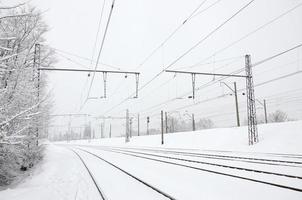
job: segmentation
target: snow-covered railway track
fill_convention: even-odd
[[[268,180],[266,179],[261,179],[261,177],[256,178],[248,176],[235,173],[226,172],[219,170],[215,170],[207,168],[200,167],[195,165],[190,165],[186,163],[199,164],[203,164],[193,161],[189,161],[185,159],[181,159],[175,158],[169,156],[155,155],[157,154],[152,155],[147,153],[137,152],[133,152],[126,150],[116,149],[107,147],[105,148],[97,148],[103,151],[111,152],[143,159],[172,165],[207,172],[220,175],[241,179],[253,182],[260,183],[281,188],[295,191],[302,192],[302,188],[280,183],[276,183],[273,178]],[[294,180],[301,180],[301,176],[294,176],[286,174],[277,173],[264,171],[260,170],[256,170],[243,168],[239,171],[248,172],[256,173],[261,176],[266,175],[271,175],[274,177],[278,176],[289,179]],[[235,168],[233,169],[238,171],[239,168]],[[222,167],[225,168],[230,168],[228,167]],[[174,162],[170,160],[176,161]]]
[[[201,161],[197,160],[187,159],[169,156],[165,156],[156,154],[142,152],[125,150],[116,148],[112,148],[110,149],[116,150],[120,150],[124,152],[138,154],[143,155],[156,157],[169,159],[174,160],[189,162],[202,164],[207,165],[215,166],[220,167],[233,169],[246,171],[264,174],[266,174],[278,176],[283,176],[289,178],[301,179],[302,181],[302,177],[297,175],[284,174],[260,170],[248,168],[239,167],[230,165],[220,164],[208,162]]]
[[[260,164],[277,165],[291,166],[290,164],[298,165],[298,166],[302,167],[302,161],[290,160],[272,159],[252,157],[241,156],[227,155],[215,154],[191,152],[184,151],[166,150],[157,149],[143,148],[128,148],[130,147],[124,148],[119,147],[115,147],[113,148],[117,148],[125,150],[125,149],[147,151],[151,152],[155,152],[167,154],[171,154],[178,155],[194,157],[201,157],[213,159],[236,159],[236,160],[252,162]]]
[[[126,175],[137,181],[147,187],[158,193],[164,197],[165,199],[176,200],[172,195],[168,194],[165,192],[154,186],[139,178],[123,169],[109,161],[105,159],[98,155],[86,150],[79,148],[75,148],[78,150],[86,153],[98,159],[120,171]]]
[[[102,191],[100,187],[97,183],[96,179],[95,178],[90,170],[81,156],[74,150],[70,148],[69,148],[71,151],[75,153],[82,163],[87,171],[93,182],[99,194],[100,194],[101,200],[108,200],[105,195],[103,191]]]

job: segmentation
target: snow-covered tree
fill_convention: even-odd
[[[201,118],[203,119],[199,119],[196,123],[196,130],[207,129],[213,128],[214,126],[214,124],[212,120],[208,118]]]
[[[25,170],[33,165],[40,156],[40,148],[38,144],[38,139],[43,136],[44,131],[49,121],[49,114],[51,106],[49,99],[49,94],[46,93],[45,75],[39,77],[38,66],[49,67],[55,61],[53,51],[43,43],[45,43],[43,36],[47,31],[47,26],[42,19],[41,13],[34,8],[26,4],[19,4],[14,6],[0,7],[0,185],[10,183],[19,168]]]

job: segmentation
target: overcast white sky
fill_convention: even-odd
[[[204,37],[250,0],[222,0],[210,9],[196,16],[189,21],[158,51],[141,67],[136,69],[146,56],[164,40],[204,0],[116,0],[100,62],[112,65],[124,70],[136,70],[141,72],[140,85],[145,83],[184,52]],[[182,109],[178,108],[188,105],[229,92],[226,87],[221,87],[219,83],[198,91],[196,100],[179,99],[157,107],[153,106],[191,91],[191,80],[189,75],[177,75],[164,73],[139,93],[139,98],[129,100],[109,112],[105,112],[123,100],[135,90],[135,78],[130,76],[126,80],[124,75],[108,75],[108,98],[100,100],[90,100],[80,112],[97,115],[123,116],[127,107],[132,114],[140,112],[142,117],[154,114],[153,127],[158,126],[158,119],[160,110],[171,111],[176,109],[182,112],[194,112],[198,118],[211,116],[218,126],[231,126],[235,124],[234,100],[231,96]],[[104,15],[97,43],[97,50],[92,54],[103,0],[32,0],[31,3],[37,6],[41,11],[45,11],[44,18],[49,25],[50,30],[46,37],[48,43],[54,48],[75,54],[83,57],[96,59],[97,53],[110,9],[111,1],[106,0]],[[205,62],[212,62],[208,65],[199,65],[193,68],[183,68],[183,70],[229,73],[240,68],[244,67],[244,54],[251,54],[252,63],[302,43],[302,6],[226,50],[213,56]],[[192,65],[201,61],[277,16],[302,2],[301,0],[256,0],[247,8],[186,56],[169,69],[175,69]],[[90,80],[85,73],[52,72],[48,74],[50,88],[53,88],[55,107],[54,113],[77,113],[86,96]],[[283,109],[293,118],[302,118],[302,90],[301,83],[302,73],[255,88],[256,97],[260,100],[264,98],[268,99],[268,112],[278,109]],[[254,79],[255,85],[302,69],[302,50],[298,49],[254,69]],[[98,97],[102,95],[103,88],[102,75],[96,75],[90,97]],[[84,68],[61,56],[59,51],[57,67],[72,68]],[[69,55],[62,55],[84,65],[88,68],[93,68],[89,61]],[[245,120],[246,101],[244,96],[240,96],[241,122]],[[238,89],[245,88],[245,81],[231,78],[224,81],[230,84],[237,80]],[[214,77],[203,77],[197,76],[197,88]],[[207,0],[199,10],[203,10],[217,0]],[[226,58],[236,57],[236,59],[219,62],[214,62]],[[22,1],[10,0],[1,2],[11,4]],[[98,69],[112,69],[105,66],[99,66]],[[258,112],[260,116],[263,111],[259,105]],[[231,62],[227,67],[219,68]]]

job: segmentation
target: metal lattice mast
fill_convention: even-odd
[[[246,80],[247,105],[248,129],[249,145],[253,145],[253,144],[258,142],[258,132],[257,128],[256,109],[255,102],[254,87],[252,74],[252,70],[251,59],[250,55],[246,55],[245,58],[245,62]]]
[[[40,44],[35,44],[34,53],[34,57],[33,76],[33,82],[36,88],[37,93],[37,97],[36,99],[37,103],[39,103],[40,99],[40,71],[38,69],[40,66]],[[36,132],[36,143],[38,146],[39,142],[38,144],[39,132],[39,128],[37,123]],[[37,108],[38,112],[39,110],[39,106],[38,104]]]

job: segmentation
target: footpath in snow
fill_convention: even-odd
[[[66,148],[59,147],[52,145],[48,145],[46,149],[46,154],[43,160],[38,164],[34,170],[32,175],[24,180],[24,182],[19,184],[13,188],[5,189],[7,190],[0,191],[0,199],[3,200],[67,200],[80,199],[91,200],[98,199],[99,195],[85,168],[77,156],[72,152]]]

